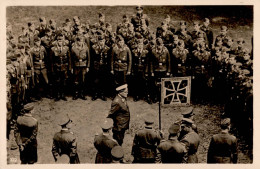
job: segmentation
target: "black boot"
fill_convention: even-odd
[[[92,98],[92,102],[93,101],[97,100],[98,97],[97,94],[96,92]]]

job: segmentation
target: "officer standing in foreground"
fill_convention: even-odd
[[[71,120],[67,114],[65,115],[63,115],[56,119],[59,119],[59,123],[58,124],[62,127],[61,131],[57,132],[54,136],[53,140],[52,153],[55,161],[56,161],[64,154],[68,155],[70,159],[70,164],[78,164],[80,163],[79,158],[77,152],[77,144],[75,135],[70,131],[70,128],[72,120]]]
[[[186,163],[187,161],[187,150],[185,149],[185,145],[179,142],[177,138],[177,134],[178,134],[180,130],[180,126],[177,124],[172,124],[168,130],[169,134],[168,140],[164,141],[162,141],[158,147],[157,152],[157,161],[163,163]]]
[[[180,141],[181,142],[185,144],[185,148],[187,149],[188,154],[188,158],[187,162],[190,163],[198,163],[198,158],[196,152],[197,154],[198,147],[200,143],[200,138],[198,134],[194,131],[193,131],[192,127],[193,121],[189,119],[183,118],[182,122],[183,128],[184,131],[186,132],[184,136]]]
[[[103,133],[95,136],[94,143],[94,145],[98,152],[97,152],[96,156],[95,163],[110,163],[112,162],[112,158],[111,151],[113,147],[118,146],[118,145],[117,141],[113,139],[110,133],[113,126],[113,121],[109,118],[107,118],[106,121],[101,124],[101,126]]]
[[[34,108],[34,107],[33,103],[29,103],[24,106],[24,115],[18,117],[16,126],[15,127],[14,133],[16,140],[16,142],[19,147],[21,164],[33,164],[38,161],[37,150],[37,138],[36,140],[38,129],[38,121],[34,118],[32,116],[32,112]]]
[[[117,87],[116,90],[118,92],[117,96],[113,99],[111,106],[111,109],[107,117],[113,119],[113,123],[114,121],[112,132],[113,130],[113,137],[118,143],[121,146],[123,142],[124,136],[126,130],[129,129],[130,117],[130,112],[128,107],[126,98],[127,98],[128,93],[128,89],[127,84],[124,84],[124,85]]]
[[[156,150],[158,145],[159,145],[161,138],[160,133],[157,131],[153,129],[153,126],[154,122],[151,115],[147,115],[145,119],[145,128],[138,131],[135,135],[132,148],[132,153],[130,153],[134,156],[134,160],[133,163],[155,163],[156,158],[157,154]]]
[[[209,146],[207,159],[207,163],[237,163],[238,155],[237,145],[237,141],[236,137],[230,134],[229,135],[230,125],[230,119],[228,118],[226,118],[221,121],[221,132],[218,134],[213,135]]]

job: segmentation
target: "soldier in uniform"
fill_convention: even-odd
[[[218,38],[222,39],[223,45],[224,47],[226,44],[228,35],[227,34],[228,30],[227,26],[221,26],[221,30],[219,35],[216,36],[216,39]],[[216,44],[216,40],[215,42],[214,44]]]
[[[156,158],[157,154],[156,150],[161,140],[161,137],[159,132],[153,129],[153,126],[154,122],[151,115],[147,116],[145,119],[145,125],[144,129],[139,130],[135,135],[132,148],[132,152],[131,154],[134,158],[133,164],[134,163],[155,163]]]
[[[167,48],[163,45],[163,41],[161,38],[157,38],[156,41],[156,45],[152,50],[150,65],[151,67],[151,76],[154,77],[154,91],[157,93],[154,93],[153,100],[155,102],[157,102],[158,98],[160,98],[159,88],[160,86],[156,85],[158,84],[156,83],[161,81],[160,79],[165,77],[170,76],[171,70],[171,62],[170,55]]]
[[[84,41],[84,38],[80,37],[77,37],[75,42],[71,50],[72,68],[73,73],[74,71],[74,94],[73,98],[74,100],[78,98],[79,97],[84,100],[86,100],[84,88],[85,82],[86,73],[90,72],[89,71],[90,63],[90,54],[89,49],[87,45]]]
[[[157,31],[157,37],[161,38],[163,41],[164,46],[169,50],[167,51],[172,51],[173,34],[172,32],[168,30],[167,24],[164,22],[162,22],[162,27],[161,25],[162,30],[159,34]]]
[[[109,23],[107,23],[106,26],[105,37],[105,41],[106,39],[105,43],[110,49],[111,51],[112,49],[112,48],[115,42],[116,34],[116,33],[112,31],[112,25]]]
[[[180,77],[187,76],[189,73],[189,67],[188,63],[189,59],[189,52],[186,48],[185,50],[185,45],[183,40],[179,40],[178,44],[177,42],[177,47],[172,50],[173,57],[172,66],[172,74],[175,76],[182,76]]]
[[[100,31],[105,32],[106,28],[105,15],[104,14],[100,12],[99,14],[98,12],[99,18],[99,19],[98,23],[94,24],[96,25],[96,30],[102,30]]]
[[[66,115],[62,115],[61,117],[57,118],[59,120],[58,125],[60,125],[62,129],[54,135],[52,149],[52,153],[55,161],[56,161],[64,154],[68,155],[70,159],[70,164],[79,164],[80,162],[77,152],[77,143],[75,135],[70,130],[72,121],[69,117],[67,113]]]
[[[208,44],[210,50],[211,48],[212,50],[213,42],[213,32],[211,28],[210,26],[209,28],[210,22],[211,21],[207,18],[205,18],[203,22],[203,24],[200,28],[202,31],[206,33],[208,43],[207,41],[206,43]]]
[[[38,159],[37,152],[37,138],[36,140],[38,129],[38,121],[33,117],[32,116],[32,112],[34,108],[34,107],[33,103],[29,103],[24,106],[24,115],[18,117],[16,126],[14,132],[17,144],[19,147],[21,164],[32,164],[36,163]]]
[[[157,158],[156,160],[158,164],[158,162],[165,163],[186,163],[188,155],[187,154],[187,150],[186,150],[184,145],[177,139],[177,136],[180,130],[180,126],[177,124],[172,124],[168,130],[169,134],[168,140],[162,140],[158,147],[157,148]]]
[[[39,18],[40,24],[36,29],[39,31],[39,36],[41,39],[44,35],[45,37],[45,32],[48,27],[47,24],[46,18],[45,17],[41,17]]]
[[[115,78],[115,84],[120,85],[118,84],[123,84],[127,82],[126,77],[126,75],[130,75],[131,74],[132,62],[132,57],[131,53],[129,49],[125,43],[123,37],[121,36],[118,37],[118,42],[115,46],[112,51],[111,62],[111,74],[113,74]]]
[[[110,163],[116,164],[123,163],[124,153],[123,148],[120,146],[116,146],[112,148],[111,152],[112,158],[112,162]]]
[[[29,45],[29,41],[28,30],[26,27],[22,26],[22,34],[18,36],[18,43],[22,43],[27,44]]]
[[[110,133],[111,130],[113,126],[113,122],[112,119],[109,118],[104,121],[101,126],[103,133],[95,136],[94,143],[94,145],[98,152],[97,152],[96,156],[95,163],[110,163],[112,162],[112,158],[111,151],[113,147],[118,146],[118,145],[117,141],[113,139],[111,134]]]
[[[46,92],[47,90],[47,85],[49,84],[47,72],[46,65],[46,54],[47,54],[45,49],[41,44],[41,40],[39,37],[35,37],[34,41],[35,45],[31,50],[31,54],[33,62],[35,79],[35,87],[37,94],[37,99],[41,99],[40,89],[40,85],[42,85],[41,79],[41,75],[42,76],[45,82]]]
[[[29,29],[28,33],[29,41],[29,45],[31,48],[34,47],[35,43],[34,42],[35,37],[38,37],[39,36],[39,32],[40,31],[36,30],[35,25],[34,23],[30,22],[28,24],[28,31]]]
[[[25,64],[23,55],[21,53],[21,50],[25,50],[23,49],[25,48],[23,44],[18,44],[18,48],[20,51],[17,51],[20,53],[16,53],[16,56],[18,60],[19,66],[18,65],[19,77],[19,84],[18,82],[19,88],[19,101],[22,107],[24,105],[25,101],[26,87],[27,89],[26,82],[27,84],[26,79],[27,81],[26,76],[26,64]]]
[[[139,6],[136,7],[137,13],[137,14],[132,17],[131,22],[134,26],[136,32],[141,32],[141,28],[143,22],[144,23],[148,26],[149,26],[149,19],[147,15],[145,14],[143,14],[143,7]]]
[[[93,54],[92,56],[94,64],[93,68],[94,86],[93,84],[94,90],[92,100],[96,100],[99,96],[103,101],[106,101],[105,91],[107,83],[108,83],[109,71],[109,59],[108,57],[110,48],[109,47],[105,45],[105,39],[104,35],[100,35],[98,38],[98,43],[93,45]]]
[[[179,141],[185,144],[185,148],[186,148],[188,154],[188,158],[187,163],[198,163],[198,158],[196,152],[197,154],[198,147],[200,143],[200,139],[199,135],[192,129],[193,120],[184,118],[182,119],[183,131],[185,131],[185,133],[184,137]]]
[[[118,92],[117,96],[113,99],[111,106],[111,109],[107,117],[113,119],[113,130],[112,128],[113,134],[113,138],[117,141],[120,146],[123,144],[124,135],[126,130],[129,129],[130,117],[130,112],[128,107],[126,97],[127,99],[128,91],[128,90],[127,83],[116,88],[117,93]]]
[[[148,61],[148,50],[144,49],[143,42],[143,40],[139,38],[137,48],[133,50],[133,78],[134,84],[133,82],[134,87],[132,88],[136,89],[134,91],[134,101],[138,101],[139,100],[141,96],[145,96],[147,101],[151,99],[149,98],[147,88],[148,69],[149,64]]]
[[[55,101],[57,101],[61,99],[65,101],[67,101],[66,97],[65,96],[64,91],[66,80],[68,77],[68,71],[71,71],[71,60],[70,51],[68,46],[64,46],[63,41],[62,35],[59,35],[57,39],[58,41],[57,46],[55,46],[51,48],[51,58],[53,58],[53,69],[55,77],[55,88],[56,96]]]
[[[121,24],[120,22],[117,26],[117,30],[116,31],[117,35],[120,35],[124,38],[126,38],[126,33],[127,33],[129,29],[130,23],[129,19],[127,15],[123,15],[123,20]]]
[[[205,32],[204,32],[200,29],[201,27],[200,23],[198,22],[200,21],[194,21],[193,24],[193,30],[190,34],[192,42],[193,45],[199,37],[203,39],[206,45],[207,47],[208,45],[208,40]],[[197,48],[192,48],[195,49]]]
[[[224,118],[226,119],[221,120],[221,132],[218,134],[213,135],[213,136],[210,143],[207,156],[207,163],[237,163],[238,155],[238,148],[237,141],[236,137],[230,134],[229,135],[230,125],[230,119],[228,118]]]
[[[187,30],[187,25],[186,21],[181,21],[180,24],[180,29],[178,31],[177,30],[175,34],[179,36],[178,37],[179,39],[184,41],[186,49],[187,48],[190,52],[191,48],[192,42],[191,43],[192,39],[191,36],[188,34],[190,34]]]

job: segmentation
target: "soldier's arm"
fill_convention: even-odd
[[[113,118],[116,111],[117,112],[120,108],[120,106],[118,102],[114,101],[113,101],[111,105],[111,110],[110,110],[108,115],[107,118]]]
[[[87,68],[91,67],[90,66],[91,57],[90,54],[90,49],[88,47],[87,54],[88,63]]]
[[[36,122],[35,129],[34,127],[31,137],[29,139],[28,138],[24,144],[24,148],[25,147],[34,140],[36,140],[38,129],[38,122]]]
[[[167,50],[166,54],[167,56],[167,65],[168,63],[167,68],[167,72],[170,73],[171,71],[171,60],[170,55],[168,49]]]
[[[22,142],[19,129],[19,126],[16,122],[15,124],[14,131],[14,135],[16,142],[18,146],[23,144],[22,143]]]
[[[56,143],[55,140],[53,140],[52,151],[53,156],[55,161],[57,161],[58,157],[59,157],[58,148]]]
[[[232,161],[233,163],[237,163],[238,157],[238,151],[237,140],[236,137],[232,145]]]
[[[213,163],[213,156],[215,144],[213,137],[212,138],[209,145],[207,156],[207,163]]]
[[[132,55],[130,50],[128,47],[127,51],[128,55],[128,70],[126,71],[131,72],[132,64]]]

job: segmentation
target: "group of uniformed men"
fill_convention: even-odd
[[[135,134],[131,154],[134,158],[133,163],[198,163],[198,158],[197,153],[200,142],[200,137],[198,133],[197,127],[194,122],[194,118],[193,107],[189,107],[186,111],[182,113],[183,117],[181,121],[172,122],[168,130],[169,135],[168,138],[164,138],[164,134],[160,131],[153,129],[154,120],[151,114],[147,114],[144,119],[145,124],[144,128],[139,129]],[[95,163],[131,163],[124,159],[124,151],[122,147],[124,139],[125,131],[129,129],[130,117],[130,113],[127,102],[128,89],[126,84],[117,88],[118,93],[112,102],[110,112],[103,122],[101,122],[102,133],[96,134],[94,140],[94,145],[97,151]],[[32,164],[38,161],[37,148],[37,143],[38,121],[32,117],[32,112],[34,108],[34,103],[29,103],[24,106],[24,115],[18,117],[14,134],[19,147],[21,164]],[[80,162],[77,150],[77,141],[75,136],[70,130],[72,121],[67,114],[63,114],[57,118],[62,129],[54,135],[53,139],[52,152],[54,159],[56,163],[75,164],[79,164]],[[230,127],[230,118],[224,118],[221,122],[221,132],[213,136],[209,144],[207,163],[237,163],[237,138],[229,133]]]
[[[124,14],[122,22],[117,25],[116,32],[112,32],[112,25],[106,22],[104,14],[99,13],[99,21],[93,25],[84,22],[77,16],[73,17],[73,21],[67,18],[60,28],[52,18],[48,24],[46,18],[39,17],[40,25],[36,28],[35,23],[29,22],[27,27],[22,27],[22,34],[18,38],[18,43],[15,42],[11,26],[7,26],[7,92],[8,124],[16,120],[22,109],[24,104],[31,102],[35,99],[40,100],[44,92],[48,98],[54,97],[56,101],[61,99],[66,101],[66,87],[73,85],[73,99],[86,99],[86,82],[92,81],[92,100],[96,100],[98,97],[105,101],[107,96],[115,96],[114,87],[128,82],[130,92],[136,102],[143,97],[149,103],[156,102],[160,99],[158,82],[162,78],[176,76],[192,76],[192,100],[196,99],[199,101],[207,99],[212,95],[217,96],[223,94],[225,98],[233,100],[238,99],[241,94],[246,95],[244,91],[252,93],[252,53],[244,47],[245,40],[239,38],[234,46],[233,40],[228,34],[227,26],[221,26],[221,31],[214,41],[209,19],[205,18],[202,25],[197,21],[193,22],[193,30],[189,33],[186,21],[180,21],[178,30],[173,25],[168,14],[154,34],[149,28],[149,18],[143,12],[143,7],[138,6],[136,15],[130,18]],[[120,131],[113,127],[113,133],[117,133],[115,137],[121,145],[125,129]],[[216,97],[219,101],[224,100],[223,96]],[[11,125],[7,125],[8,132]]]

